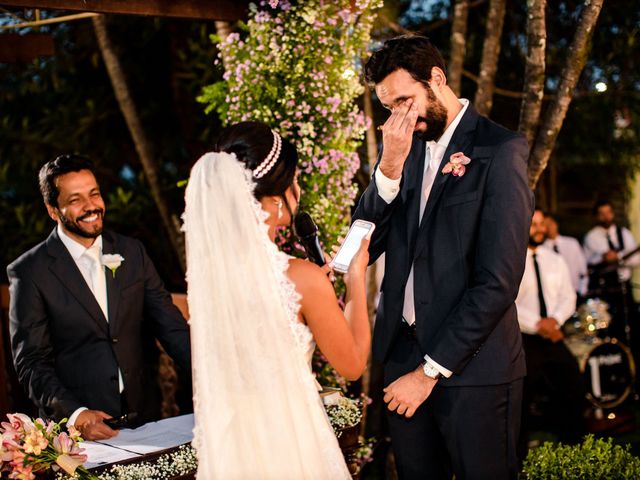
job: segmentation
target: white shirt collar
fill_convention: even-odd
[[[617,234],[617,227],[615,223],[613,223],[610,227],[606,228],[600,225],[596,225],[593,229],[594,231],[598,231],[605,235],[607,234],[611,235],[612,234]]]
[[[60,238],[60,239],[71,255],[73,259],[77,262],[78,260],[88,249],[66,234],[66,233],[59,223],[57,227],[57,232]],[[102,251],[102,238],[100,234],[95,240],[93,245],[97,245],[100,251]]]
[[[446,150],[456,129],[460,122],[469,105],[469,100],[464,98],[457,99],[462,106],[462,108],[451,123],[446,129],[442,135],[437,141],[433,142],[427,142],[427,145],[429,145],[430,149],[433,149],[432,145],[436,143],[442,147],[443,147],[442,151]]]
[[[535,250],[530,248],[527,248],[527,257],[532,257],[535,253],[538,257],[542,256],[546,256],[550,251],[550,250],[543,248],[542,249],[540,244]]]

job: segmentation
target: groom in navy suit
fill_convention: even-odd
[[[444,62],[438,50],[425,37],[405,36],[389,40],[365,65],[365,77],[391,115],[383,126],[383,148],[372,180],[359,203],[353,219],[372,220],[377,226],[370,245],[371,262],[384,252],[386,256],[385,273],[373,340],[373,356],[384,365],[389,424],[399,477],[405,479],[485,479],[518,478],[518,462],[516,457],[525,364],[514,302],[523,272],[534,198],[527,184],[527,142],[519,135],[479,115],[466,99],[459,99],[447,85]]]

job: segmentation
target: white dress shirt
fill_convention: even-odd
[[[597,226],[591,229],[584,238],[584,249],[586,258],[589,265],[595,265],[603,262],[603,255],[610,250],[609,244],[607,238],[608,234],[614,247],[619,248],[617,230],[615,223],[607,229],[601,226]],[[637,248],[637,244],[631,232],[626,227],[621,227],[624,249],[618,252],[620,258]],[[635,267],[640,265],[640,254],[636,254],[624,262],[629,267],[623,267],[618,269],[618,273],[620,280],[625,281],[630,280],[632,271],[630,267]]]
[[[587,291],[588,283],[587,261],[581,246],[579,242],[574,238],[569,236],[557,235],[555,239],[547,239],[542,246],[551,250],[555,251],[554,247],[556,247],[558,252],[566,262],[571,278],[571,282],[575,290],[581,295],[585,295]]]
[[[429,141],[425,150],[425,162],[423,174],[422,191],[420,206],[420,222],[435,179],[438,173],[441,161],[455,131],[470,103],[467,99],[458,99],[462,108],[440,138],[436,141]],[[379,196],[387,203],[391,203],[399,193],[401,178],[395,179],[389,179],[377,168],[374,174],[374,178],[378,191]],[[412,325],[415,321],[415,301],[413,289],[413,280],[414,274],[412,265],[407,282],[403,312],[406,322]],[[440,365],[425,354],[425,360],[434,366],[445,377],[449,377],[453,374],[449,369]]]
[[[87,253],[88,249],[67,235],[61,226],[58,224],[57,232],[60,239],[69,252],[79,270],[86,282],[88,287],[93,291],[91,274],[91,270],[93,266],[92,260]],[[94,241],[93,245],[96,245],[102,252],[102,238],[100,234]]]
[[[59,237],[65,247],[66,247],[83,277],[89,288],[95,296],[91,273],[93,266],[93,261],[87,253],[88,249],[67,235],[61,226],[58,223],[57,232]],[[72,413],[67,423],[69,425],[74,425],[78,415],[83,411],[88,409],[85,407],[81,407]],[[97,246],[101,254],[102,252],[102,238],[100,234],[94,241],[93,246]],[[124,385],[120,369],[118,369],[119,381],[119,390],[121,393],[124,389]],[[108,321],[108,314],[105,314],[106,320]]]
[[[562,326],[574,313],[576,302],[576,292],[573,288],[568,267],[563,258],[558,254],[546,248],[537,248],[535,251],[540,272],[543,294],[547,310],[547,316],[556,320]],[[522,332],[528,334],[538,334],[538,323],[541,319],[537,280],[533,259],[534,250],[528,247],[524,273],[515,303],[517,308],[519,326]]]

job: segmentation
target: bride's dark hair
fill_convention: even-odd
[[[234,124],[222,130],[213,151],[232,153],[248,168],[253,171],[269,154],[273,146],[274,138],[271,128],[262,123],[254,121],[247,121]],[[285,192],[293,183],[296,171],[298,160],[297,150],[288,140],[282,139],[282,146],[279,157],[272,168],[262,178],[254,179],[256,184],[254,195],[259,200],[266,196],[281,196],[289,209],[285,196]]]

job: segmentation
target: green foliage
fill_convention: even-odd
[[[524,463],[522,479],[531,480],[568,480],[579,479],[602,480],[635,479],[640,478],[640,459],[632,455],[629,451],[629,446],[613,445],[612,439],[596,439],[591,435],[587,435],[582,444],[572,446],[547,442],[535,449],[530,451]]]
[[[353,2],[349,0],[330,2],[314,0],[293,5],[284,0],[274,9],[263,3],[261,9],[253,7],[248,23],[240,25],[241,32],[232,34],[218,46],[225,71],[222,82],[205,87],[198,100],[206,104],[205,111],[216,111],[225,125],[246,120],[261,121],[271,126],[296,145],[300,158],[301,177],[300,182],[303,192],[301,208],[308,211],[319,225],[324,245],[332,245],[348,225],[348,214],[356,194],[353,178],[359,166],[359,159],[356,151],[363,137],[367,121],[354,102],[364,90],[359,80],[360,60],[368,45],[375,12],[382,4],[379,0]]]

